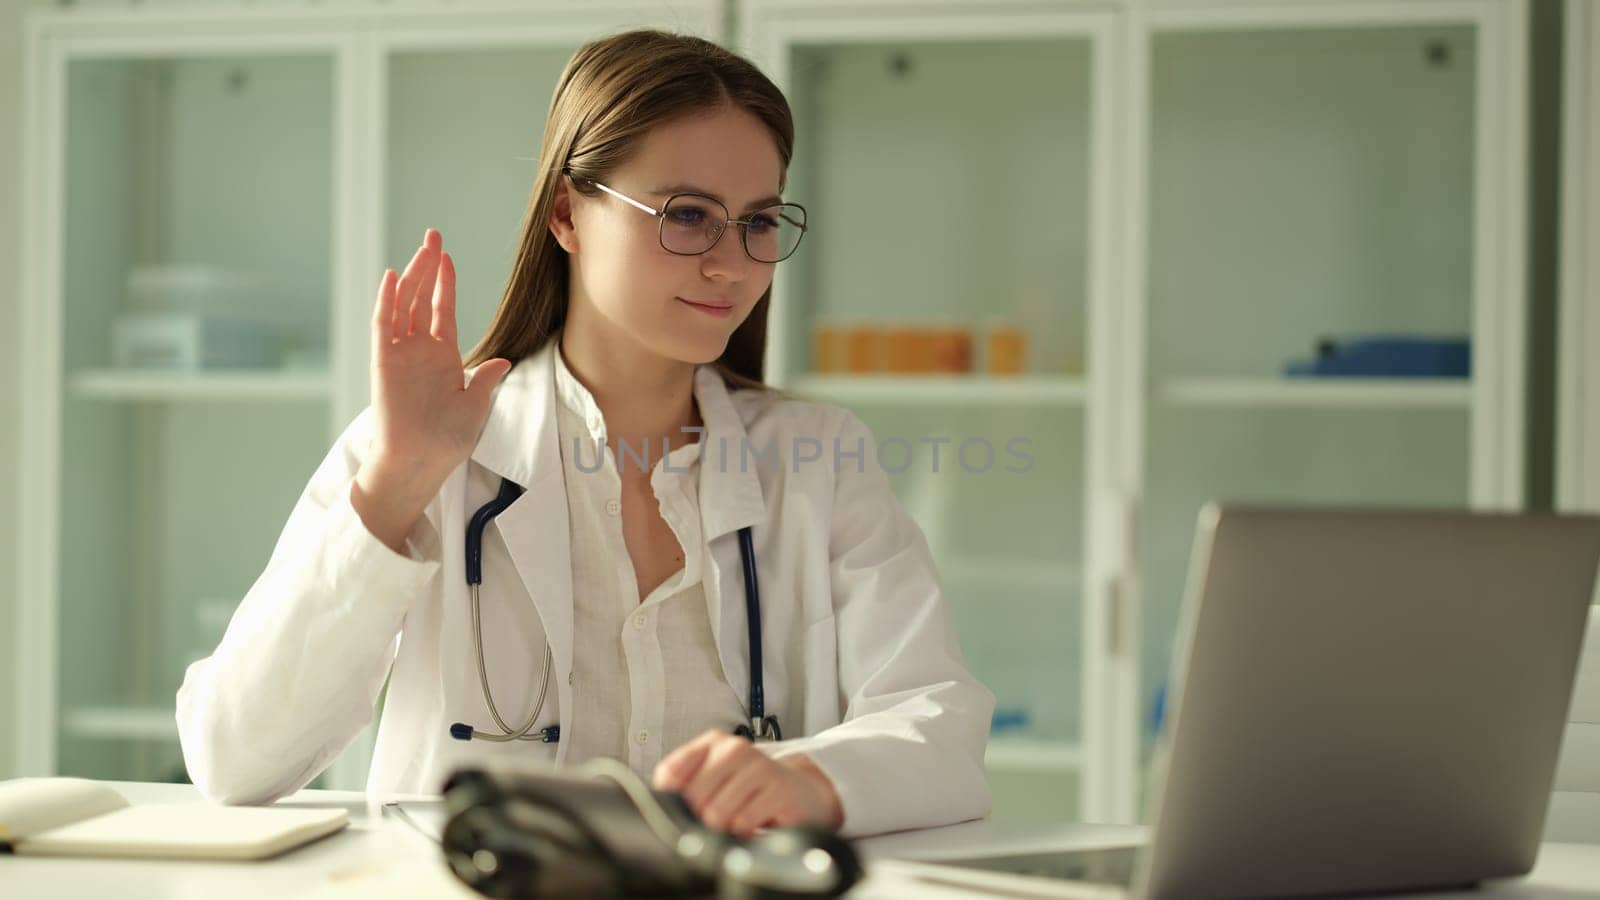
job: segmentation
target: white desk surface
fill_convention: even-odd
[[[443,866],[436,846],[396,817],[381,815],[380,801],[404,797],[369,798],[360,792],[305,790],[279,802],[283,806],[345,807],[352,825],[344,831],[271,860],[251,863],[209,863],[91,859],[53,859],[0,856],[0,898],[65,900],[163,898],[204,900],[306,897],[318,900],[410,900],[423,897],[462,900],[479,896],[455,883]],[[857,843],[865,856],[927,857],[1113,844],[1142,837],[1142,828],[1065,823],[1049,826],[988,820],[866,839]],[[1526,878],[1495,882],[1475,892],[1407,897],[1514,898],[1545,900],[1600,900],[1600,845],[1545,844],[1534,871]],[[870,877],[849,896],[870,900],[881,897],[971,897],[975,894],[882,876]],[[205,802],[192,786],[117,782],[111,784],[133,803]]]

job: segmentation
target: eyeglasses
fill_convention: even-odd
[[[714,198],[696,193],[677,193],[668,198],[659,211],[597,181],[588,181],[597,188],[659,219],[659,239],[662,247],[670,253],[687,256],[702,255],[714,247],[729,224],[738,225],[744,250],[753,260],[763,263],[779,263],[795,252],[807,228],[805,208],[796,203],[782,203],[760,209],[743,219],[733,219],[724,204]],[[573,177],[568,168],[564,174]]]

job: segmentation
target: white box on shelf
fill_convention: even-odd
[[[173,312],[137,312],[120,315],[113,326],[112,359],[118,367],[174,369],[190,371],[218,368],[277,367],[282,355],[281,337],[275,327],[261,322],[223,316]]]
[[[130,311],[151,312],[225,313],[236,314],[255,310],[264,293],[260,279],[235,270],[199,264],[144,264],[131,267],[126,276],[127,307]]]
[[[305,309],[303,298],[292,295],[293,288],[280,274],[201,263],[151,263],[131,266],[127,271],[122,312],[126,314],[191,314],[268,324],[284,334],[294,334],[306,326],[295,311]]]

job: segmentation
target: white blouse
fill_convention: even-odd
[[[621,484],[617,456],[607,444],[606,421],[591,392],[574,376],[558,352],[554,354],[558,430],[572,539],[574,642],[570,723],[562,732],[569,763],[603,756],[621,760],[647,779],[664,755],[707,729],[731,730],[745,721],[745,710],[723,671],[708,616],[703,585],[707,547],[701,533],[700,444],[675,442],[664,459],[661,446],[629,447],[621,455],[621,466],[633,471],[650,465],[650,483],[662,516],[678,540],[685,564],[640,601],[636,575],[621,530]]]

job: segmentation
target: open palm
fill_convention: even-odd
[[[400,277],[386,269],[379,289],[372,322],[372,404],[375,415],[374,448],[386,458],[426,472],[447,473],[469,456],[487,417],[492,389],[512,366],[506,359],[492,359],[475,368],[468,380],[457,344],[455,271],[450,256],[442,252],[442,235],[428,228],[424,241]]]

